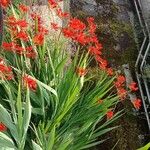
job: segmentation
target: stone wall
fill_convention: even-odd
[[[37,0],[33,3],[32,4],[32,0],[23,0],[24,2],[25,3],[31,7],[31,12],[33,12],[41,15],[43,21],[46,26],[48,27],[50,26],[50,22],[54,22],[58,24],[60,26],[64,26],[66,24],[66,20],[62,20],[56,16],[55,12],[53,10],[49,11],[48,4],[47,0]],[[70,0],[64,0],[66,1],[59,2],[59,4],[63,11],[69,12],[70,6]]]

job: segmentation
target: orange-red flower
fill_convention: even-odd
[[[132,102],[134,106],[136,109],[140,109],[142,104],[142,103],[141,99],[137,98],[137,99],[132,100]]]
[[[133,91],[137,91],[138,90],[137,83],[136,82],[132,82],[129,86],[130,90]]]
[[[27,75],[26,74],[23,78],[23,82],[25,87],[29,87],[29,89],[33,90],[31,91],[36,91],[37,87],[37,83],[34,79]]]
[[[25,54],[26,56],[27,57],[33,59],[35,59],[37,55],[35,52],[29,52]]]
[[[39,46],[43,45],[44,41],[44,35],[41,33],[39,33],[35,35],[33,39],[33,41],[35,45],[39,45]]]
[[[5,64],[0,64],[0,72],[7,72],[11,71],[11,68],[4,65]]]
[[[0,0],[0,5],[4,8],[5,8],[10,4],[10,0]]]
[[[16,43],[12,42],[7,43],[9,42],[4,42],[3,41],[2,46],[3,49],[8,51],[12,51],[15,45],[15,44]]]
[[[57,4],[56,0],[48,0],[48,2],[51,8],[54,8],[58,6],[58,2]]]
[[[23,4],[20,4],[19,6],[19,10],[24,13],[28,12],[29,8],[29,7]]]
[[[124,76],[123,75],[119,75],[117,78],[117,81],[115,83],[116,88],[118,88],[122,86],[125,82],[126,80]]]
[[[95,34],[96,28],[96,24],[94,22],[94,18],[93,17],[89,17],[88,19],[87,17],[87,21],[89,25],[89,33],[91,34]]]
[[[0,123],[0,132],[6,131],[7,129],[7,127],[2,123]]]
[[[47,35],[49,31],[47,31],[49,30],[45,28],[47,27],[45,27],[40,24],[38,26],[38,32],[42,33],[43,35]]]
[[[117,90],[118,95],[121,100],[124,100],[125,99],[127,95],[127,91],[122,87],[119,87]]]
[[[114,117],[114,112],[111,110],[107,111],[107,115],[106,113],[107,117],[107,120],[112,119],[113,115]]]
[[[78,75],[81,76],[85,76],[87,72],[88,71],[84,68],[78,67],[80,68],[76,68],[78,69],[76,70]]]
[[[61,18],[68,18],[70,16],[68,12],[61,12],[63,11],[59,8],[57,9],[56,10],[57,16]]]
[[[13,79],[13,75],[12,68],[5,65],[3,59],[1,59],[0,64],[0,78],[1,78],[5,80],[9,80]]]
[[[26,52],[25,53],[26,57],[33,59],[36,58],[37,55],[35,51],[34,51],[32,46],[28,47],[25,48]]]
[[[58,24],[51,22],[51,28],[57,31],[59,28]]]
[[[85,30],[86,29],[86,25],[80,20],[76,18],[71,18],[73,19],[70,19],[68,27],[76,31],[80,31],[81,32]]]
[[[120,83],[124,83],[126,80],[124,76],[123,75],[119,75],[117,78],[117,79]]]
[[[112,68],[107,68],[107,71],[108,75],[112,76],[114,73]]]
[[[74,31],[69,28],[63,28],[62,31],[65,37],[69,38],[73,38],[74,36]]]
[[[28,41],[29,39],[28,34],[24,31],[20,31],[16,36],[16,38],[18,38],[24,41]]]
[[[33,20],[37,20],[39,24],[40,22],[41,24],[41,16],[35,13],[31,13],[31,17]]]
[[[28,22],[27,24],[26,20],[18,20],[17,22],[16,20],[16,25],[17,25],[22,29],[23,28],[27,28],[28,26]]]
[[[86,36],[83,32],[78,33],[75,37],[75,40],[79,43],[83,45],[84,45],[88,42]]]
[[[99,61],[99,65],[100,69],[104,70],[108,69],[107,68],[108,63],[107,60],[103,59],[102,58],[100,63]]]
[[[21,46],[20,45],[16,45],[14,49],[15,49],[14,52],[16,52],[18,54],[22,55],[23,54],[25,49]]]
[[[28,25],[27,21],[23,19],[19,20],[18,20],[13,16],[11,16],[7,18],[7,24],[8,24],[10,29],[14,32],[14,29],[16,33],[17,27],[18,26],[19,26],[21,30],[27,28],[28,26]]]
[[[101,55],[102,54],[100,50],[103,48],[101,47],[97,47],[97,45],[93,46],[89,46],[88,51],[93,55]],[[88,41],[87,40],[87,42],[88,42]],[[98,61],[98,60],[97,59],[97,61]]]

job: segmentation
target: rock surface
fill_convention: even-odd
[[[97,30],[97,34],[104,47],[103,52],[104,56],[109,60],[110,65],[117,69],[117,70],[121,68],[122,64],[129,63],[131,68],[132,66],[134,70],[134,66],[137,55],[136,45],[134,37],[134,32],[133,27],[130,21],[130,14],[133,14],[132,9],[133,9],[130,5],[128,0],[95,0],[90,2],[82,0],[71,0],[71,11],[73,15],[85,20],[86,17],[90,16],[94,16],[97,24],[98,29]],[[140,145],[142,141],[138,137],[138,135],[142,134],[145,129],[139,123],[139,119],[143,123],[144,121],[134,116],[132,108],[132,103],[128,99],[123,102],[118,106],[118,110],[125,108],[126,114],[118,120],[114,125],[122,126],[116,130],[111,132],[105,136],[106,140],[109,136],[111,140],[101,145],[96,147],[96,149],[108,150],[112,149],[116,143],[114,150],[136,150]],[[142,127],[143,131],[140,131]]]

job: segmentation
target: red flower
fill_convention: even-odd
[[[12,80],[14,78],[13,74],[9,74],[6,76],[6,80]]]
[[[0,123],[0,132],[6,131],[7,129],[7,127],[2,123]]]
[[[0,0],[0,3],[1,7],[5,8],[10,4],[10,0]]]
[[[124,76],[123,75],[119,75],[117,78],[117,79],[120,83],[124,83],[126,80]]]
[[[39,16],[39,15],[35,13],[31,13],[31,17],[33,20],[37,20],[39,24],[40,22],[41,24],[41,16]]]
[[[3,59],[1,59],[0,64],[0,78],[5,79],[3,80],[7,79],[5,80],[9,80],[13,79],[13,75],[12,68],[5,65]]]
[[[68,27],[76,31],[81,31],[81,32],[86,29],[86,25],[80,20],[76,18],[74,18],[70,19],[70,21]]]
[[[20,11],[24,13],[28,12],[29,9],[28,6],[24,5],[25,4],[20,4],[19,7]]]
[[[124,88],[120,87],[117,89],[117,91],[118,95],[121,100],[124,100],[126,98],[127,94],[127,92]]]
[[[62,31],[65,37],[71,38],[74,37],[74,33],[71,29],[67,28],[63,28]]]
[[[89,42],[99,44],[101,45],[101,49],[100,47],[101,50],[103,48],[101,43],[100,44],[97,37],[94,33],[93,35],[90,35],[89,38],[88,36]]]
[[[78,33],[75,37],[75,40],[79,43],[83,45],[87,43],[88,42],[86,38],[86,35],[82,32]]]
[[[39,46],[43,45],[44,41],[44,35],[42,33],[38,33],[40,34],[35,35],[33,39],[33,41],[35,45],[39,45]]]
[[[15,43],[14,42],[6,43],[8,42],[3,42],[2,44],[2,48],[9,51],[12,51],[15,45]]]
[[[28,22],[27,24],[26,20],[19,20],[16,22],[16,26],[17,25],[21,28],[27,28],[28,26]]]
[[[101,62],[99,64],[100,69],[105,70],[107,69],[108,62],[106,61],[108,60],[101,59]]]
[[[34,59],[37,55],[35,51],[34,51],[32,46],[28,47],[25,48],[26,52],[25,54],[26,56],[26,57]]]
[[[18,45],[15,45],[14,51],[18,54],[21,54],[19,55],[23,54],[24,50],[24,48]]]
[[[24,41],[28,41],[29,39],[28,34],[26,32],[22,31],[21,31],[17,34],[16,38],[18,38]]]
[[[95,54],[95,59],[99,64],[103,59],[100,57],[102,56],[96,55]]]
[[[88,17],[87,20],[88,23],[90,24],[94,22],[94,17]]]
[[[87,70],[83,68],[77,68],[77,70],[76,70],[78,75],[81,76],[85,76],[87,72]]]
[[[101,55],[102,54],[100,50],[103,48],[101,47],[93,46],[89,46],[88,51],[93,55]],[[88,41],[87,40],[87,42],[88,42]]]
[[[114,73],[112,68],[108,68],[107,71],[108,75],[112,76]]]
[[[139,98],[135,99],[132,101],[132,102],[134,106],[136,109],[140,109],[140,108],[142,104],[142,103],[141,99],[137,99]]]
[[[17,21],[15,17],[13,16],[9,16],[7,19],[7,23],[11,26],[12,26],[16,25],[16,21]]]
[[[107,120],[111,119],[114,115],[114,112],[111,110],[107,111],[107,115],[106,113],[107,117]]]
[[[44,27],[40,24],[38,26],[38,32],[43,33],[43,35],[47,35],[49,31]]]
[[[32,78],[27,75],[26,74],[23,78],[24,87],[25,85],[27,87],[28,85],[29,89],[31,89],[32,91],[36,91],[37,87],[37,82]]]
[[[31,46],[24,48],[27,49],[25,50],[29,52],[33,51],[33,47]]]
[[[54,8],[58,6],[57,2],[54,0],[48,0],[48,2],[51,8]]]
[[[28,52],[27,54],[26,52],[26,57],[30,58],[35,59],[37,55],[35,52]]]
[[[61,12],[63,11],[59,8],[55,10],[57,11],[56,12],[58,16],[58,17],[63,18],[68,18],[70,16],[69,13],[65,12]]]
[[[123,75],[119,75],[117,78],[117,81],[115,83],[116,88],[118,88],[122,86],[125,82],[126,80],[124,76]]]
[[[51,28],[57,31],[59,28],[58,24],[55,23],[51,23]]]
[[[136,82],[132,82],[129,86],[130,90],[133,91],[137,91],[138,90],[137,83]]]
[[[11,68],[4,65],[5,64],[0,64],[0,72],[7,72],[11,71]]]
[[[96,24],[94,22],[94,18],[93,17],[89,17],[88,19],[87,17],[87,21],[89,25],[89,32],[90,34],[94,34],[96,30]]]

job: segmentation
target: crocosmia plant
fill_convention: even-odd
[[[31,12],[28,6],[21,4],[14,6],[10,0],[0,0],[1,6],[6,13],[4,17],[3,40],[1,47],[0,58],[0,143],[0,147],[5,150],[11,149],[14,150],[74,150],[87,149],[105,141],[101,136],[115,128],[109,125],[115,120],[123,114],[115,110],[117,103],[125,99],[127,92],[125,88],[125,77],[117,73],[109,66],[108,62],[104,59],[102,54],[103,48],[96,35],[96,25],[93,17],[89,17],[85,22],[71,16],[68,12],[64,12],[59,5],[60,1],[52,0],[48,0],[48,5],[49,11],[53,11],[62,20],[67,20],[67,24],[63,27],[56,23],[53,17],[49,23],[49,27],[44,26],[44,23],[40,14]],[[139,110],[141,103],[140,98],[134,105]],[[135,83],[131,84],[130,89],[137,90]],[[91,61],[95,63],[94,70],[91,66]],[[54,36],[50,35],[50,31],[54,32]]]

